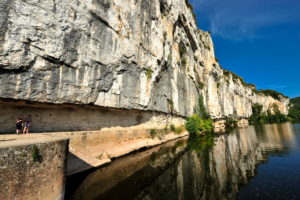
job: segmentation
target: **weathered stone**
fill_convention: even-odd
[[[215,58],[212,40],[209,34],[198,29],[193,16],[184,0],[174,0],[134,1],[128,0],[58,1],[46,0],[41,2],[34,0],[23,1],[22,0],[0,2],[0,98],[52,103],[89,104],[104,107],[135,109],[146,111],[154,111],[177,114],[185,117],[194,113],[200,94],[204,97],[205,102],[211,115],[215,119],[219,119],[229,115],[244,119],[252,114],[252,104],[258,102],[264,105],[265,111],[274,103],[278,104],[281,111],[286,114],[288,109],[288,99],[276,100],[271,97],[255,94],[251,88],[230,77],[225,77],[221,68]],[[205,87],[199,86],[200,81]]]
[[[48,200],[60,200],[64,199],[66,163],[67,159],[68,140],[55,140],[36,141],[32,140],[31,143],[23,144],[19,144],[20,141],[10,141],[10,145],[6,146],[0,145],[0,199],[25,199]]]

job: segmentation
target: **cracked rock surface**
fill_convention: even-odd
[[[216,119],[231,115],[237,117],[249,117],[252,112],[251,108],[252,104],[258,102],[264,105],[265,110],[276,103],[283,113],[287,113],[289,100],[285,98],[278,100],[253,92],[253,88],[244,85],[230,76],[226,76],[215,58],[212,40],[209,34],[198,29],[191,11],[187,6],[185,0],[153,0],[149,1],[141,0],[73,0],[66,1],[50,0],[17,0],[13,1],[1,0],[0,8],[0,98],[52,103],[89,104],[105,107],[133,109],[171,113],[183,116],[189,116],[195,112],[199,96],[202,95],[212,117]]]

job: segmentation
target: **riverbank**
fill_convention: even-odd
[[[11,135],[0,135],[0,165],[1,183],[3,186],[0,190],[0,199],[12,199],[24,194],[28,195],[28,199],[63,199],[64,193],[64,183],[65,177],[74,174],[110,163],[113,159],[118,158],[138,150],[159,145],[175,139],[188,136],[188,132],[177,133],[171,132],[164,134],[165,133],[150,134],[149,130],[130,128],[115,128],[113,129],[106,129],[99,131],[66,132],[48,133],[39,133],[23,135],[9,134]],[[47,179],[51,184],[44,184]],[[17,178],[10,179],[15,174]],[[58,188],[55,192],[53,188]],[[55,169],[59,170],[58,173]]]
[[[300,194],[298,188],[300,159],[299,161],[300,125],[286,123],[284,124],[271,124],[252,126],[235,130],[230,133],[222,134],[217,134],[213,137],[205,137],[197,142],[197,146],[192,143],[193,139],[186,142],[173,141],[145,151],[139,152],[114,160],[110,165],[93,170],[83,174],[79,177],[72,176],[67,179],[67,193],[66,200],[91,199],[111,200],[136,199],[181,199],[185,200],[202,199],[230,199],[247,200],[260,198],[268,200],[279,199],[298,199]]]

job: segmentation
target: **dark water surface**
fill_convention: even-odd
[[[231,133],[214,136],[207,136],[189,141],[185,139],[170,142],[164,145],[118,159],[108,166],[83,174],[67,178],[67,199],[98,200],[102,199],[113,200],[117,199],[124,200],[128,199],[165,200],[224,199],[250,200],[259,199],[269,200],[300,199],[300,124],[281,124],[275,125],[251,126],[247,128],[237,130]]]

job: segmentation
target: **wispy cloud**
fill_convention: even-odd
[[[265,37],[260,31],[271,26],[277,25],[288,22],[300,20],[299,10],[300,6],[300,0],[191,0],[191,2],[194,6],[197,13],[201,13],[201,15],[206,17],[208,21],[210,30],[212,34],[223,37],[223,38],[240,40],[241,39],[252,39]]]

